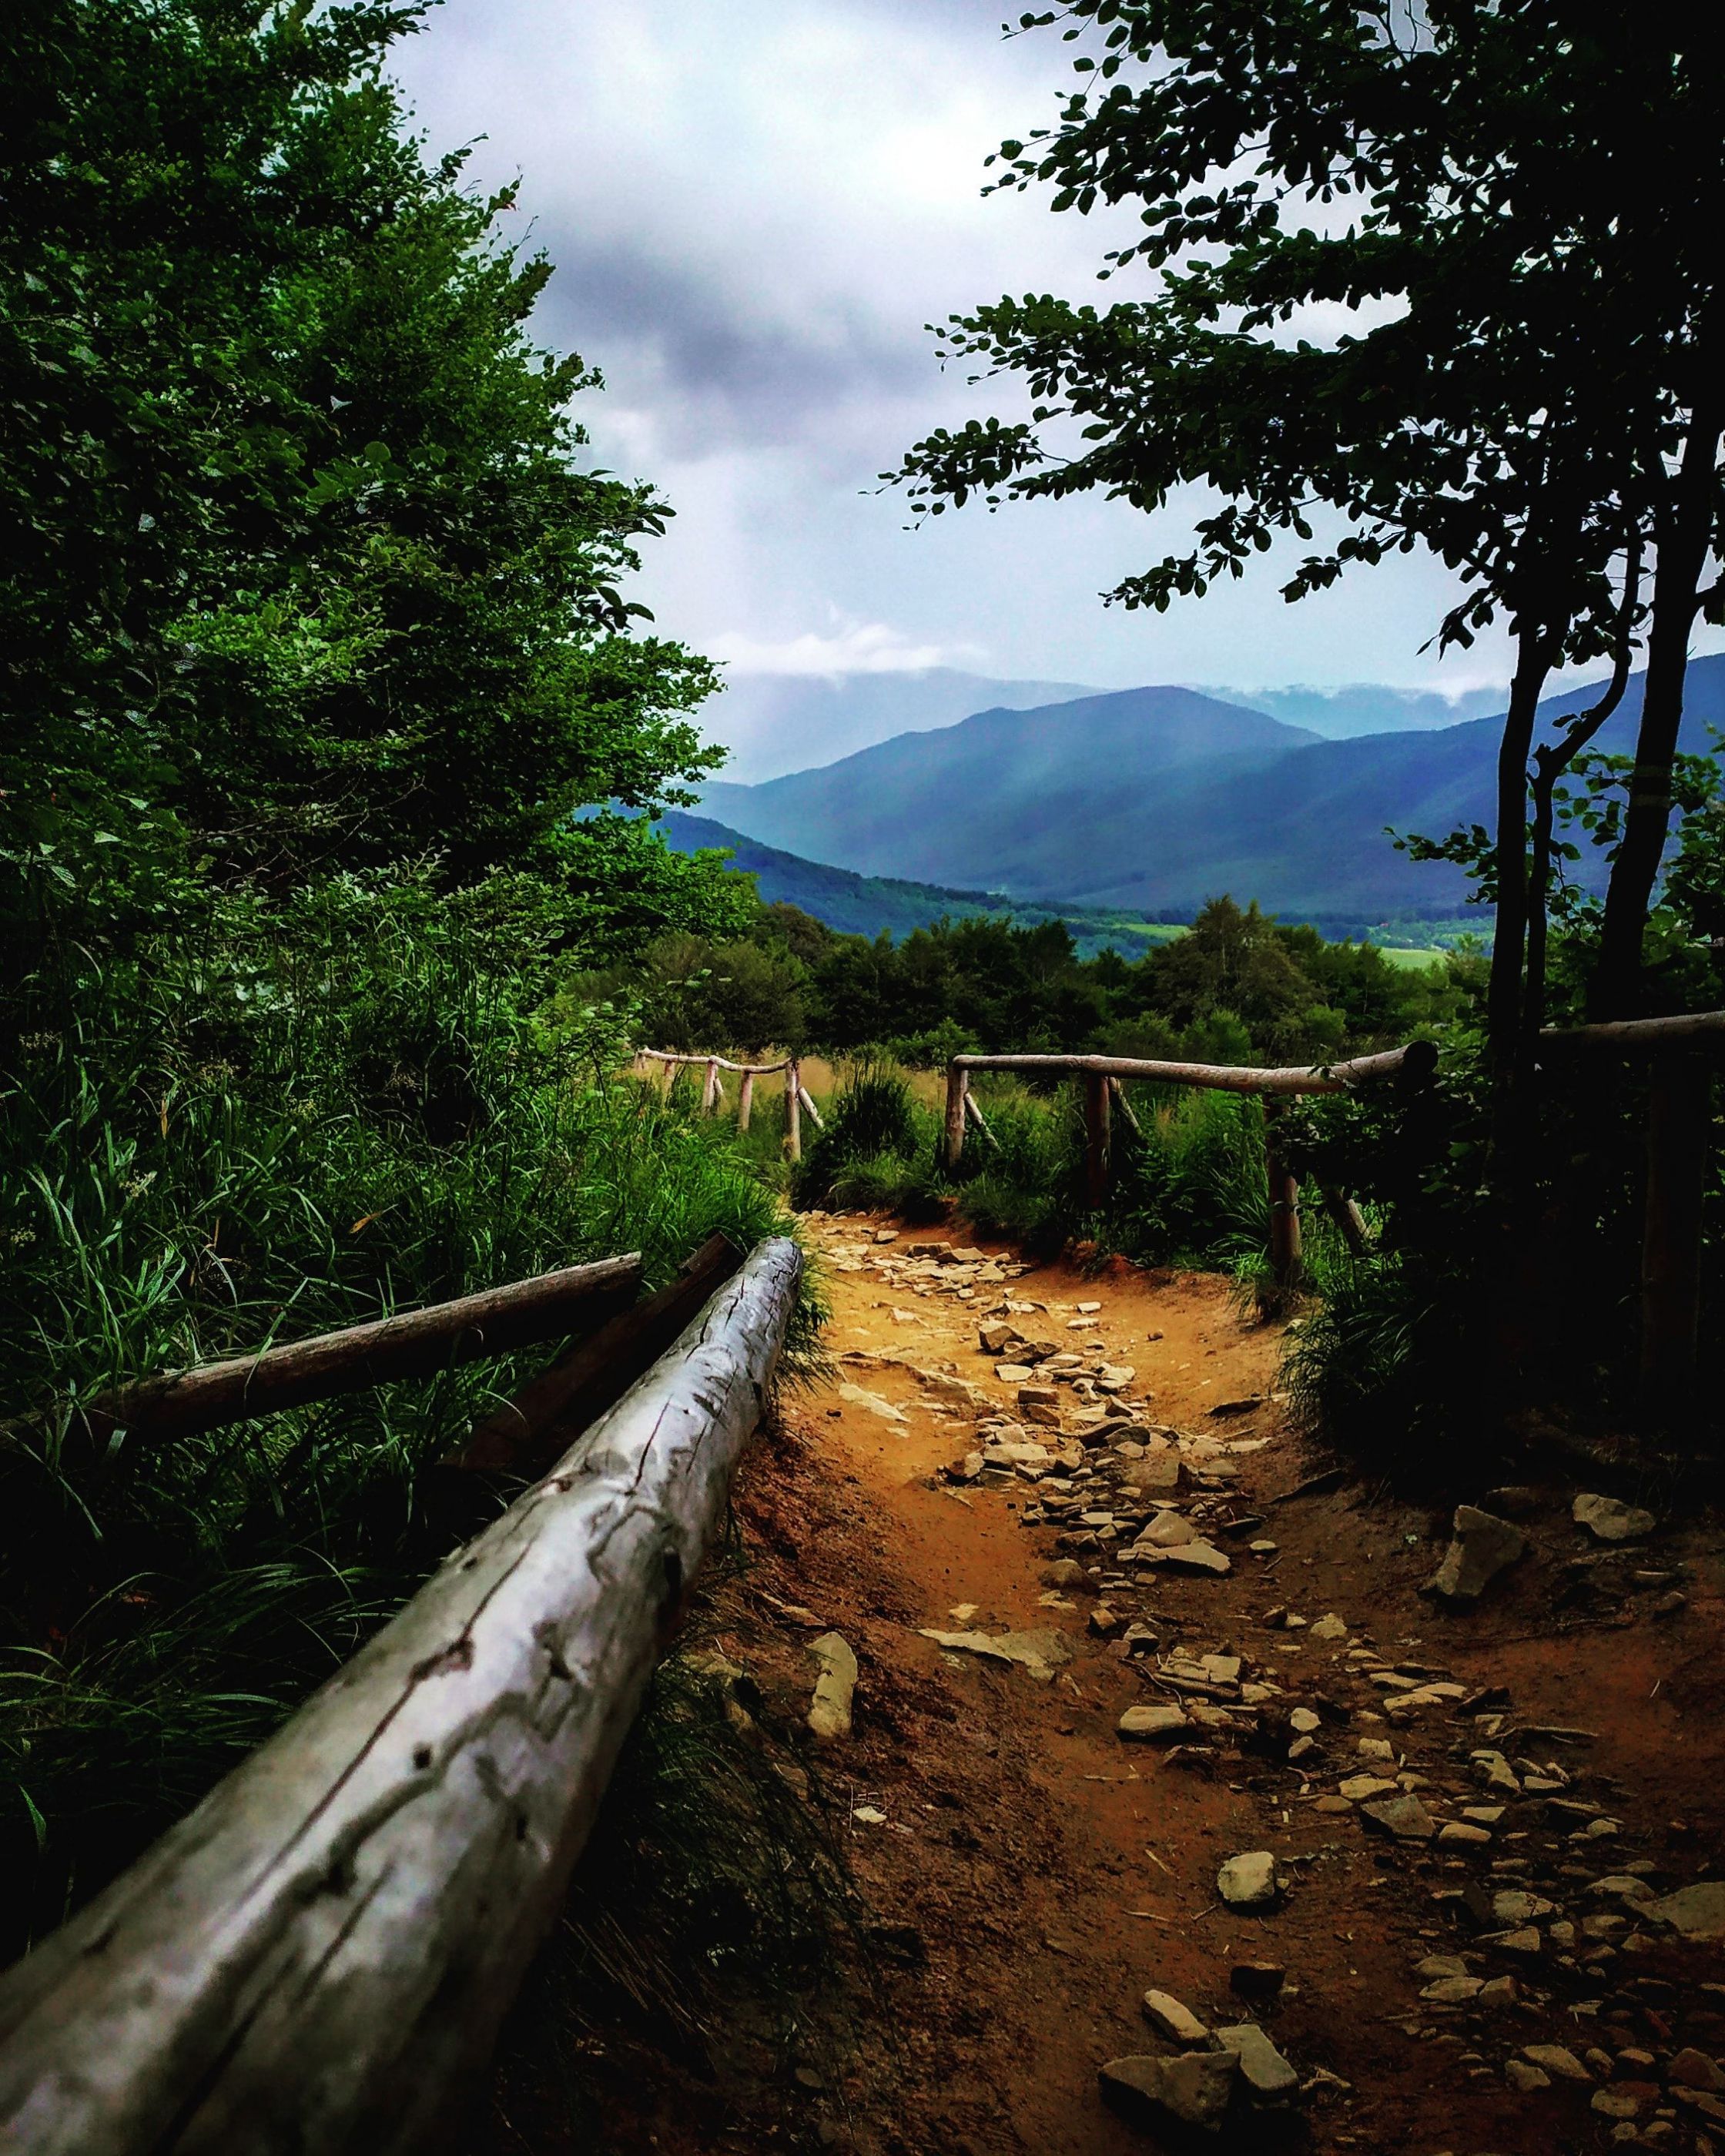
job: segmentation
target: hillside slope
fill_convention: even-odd
[[[951,728],[888,742],[836,764],[757,787],[710,786],[704,801],[732,828],[778,846],[875,875],[968,885],[1045,903],[1064,901],[1149,911],[1193,909],[1223,890],[1291,914],[1377,917],[1394,913],[1453,914],[1468,889],[1459,870],[1412,862],[1394,850],[1386,829],[1440,836],[1458,824],[1491,824],[1499,721],[1494,716],[1442,729],[1327,741],[1189,690],[1160,690],[1087,699],[1024,713],[985,712]],[[1710,725],[1725,726],[1725,654],[1692,662],[1683,745],[1706,750]],[[1596,746],[1621,754],[1632,748],[1644,678],[1639,675]],[[1549,701],[1547,721],[1585,708],[1599,690],[1588,685]]]
[[[753,874],[762,901],[793,905],[836,930],[873,937],[887,932],[896,939],[938,921],[989,914],[1024,926],[1056,918],[1065,920],[1084,957],[1108,945],[1131,957],[1178,931],[1118,916],[1107,909],[1040,906],[1004,899],[997,895],[887,878],[873,878],[807,860],[759,842],[704,817],[674,810],[665,813],[658,827],[672,849],[681,853],[720,848],[732,852],[733,867]]]
[[[1087,864],[1081,829],[1100,804],[1115,798],[1123,774],[1160,781],[1221,757],[1243,772],[1316,738],[1303,730],[1183,688],[1153,688],[1117,692],[1023,711],[995,709],[975,714],[952,727],[896,737],[834,764],[747,788],[716,782],[701,789],[705,812],[768,844],[866,873],[1039,895],[1065,895]]]

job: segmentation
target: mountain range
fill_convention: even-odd
[[[1106,692],[1075,683],[997,680],[947,667],[823,675],[727,670],[725,690],[702,710],[702,726],[728,750],[727,782],[755,784],[807,767],[830,762],[901,734],[942,728],[987,709],[1021,710],[1087,699]],[[1208,697],[1261,712],[1329,738],[1449,726],[1502,709],[1502,691],[1477,688],[1450,694],[1373,684],[1337,687],[1289,687],[1245,690],[1194,684]]]
[[[1022,902],[1126,909],[1135,916],[1188,911],[1222,891],[1291,916],[1319,918],[1453,915],[1468,893],[1465,878],[1445,864],[1415,864],[1394,849],[1385,829],[1440,837],[1456,824],[1491,824],[1498,717],[1334,741],[1221,698],[1176,686],[1092,695],[1022,711],[985,709],[948,726],[901,735],[831,763],[752,786],[716,781],[702,788],[702,814],[768,847],[862,875],[994,894]],[[1704,750],[1708,725],[1725,726],[1725,654],[1692,662],[1683,745]],[[1620,754],[1632,747],[1643,680],[1638,675],[1595,746]],[[1542,707],[1548,721],[1586,708],[1599,689],[1584,685]]]

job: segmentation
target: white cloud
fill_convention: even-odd
[[[914,643],[886,624],[852,623],[826,635],[808,633],[780,641],[761,640],[737,632],[722,632],[706,640],[706,654],[748,673],[839,677],[850,675],[911,673],[944,665],[973,664],[984,656],[981,646],[963,644]]]

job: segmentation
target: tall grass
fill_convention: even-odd
[[[116,1380],[307,1334],[607,1253],[639,1248],[652,1287],[716,1229],[746,1245],[786,1224],[776,1195],[718,1126],[688,1117],[645,1086],[597,1083],[582,1039],[542,1022],[543,973],[447,911],[343,884],[288,921],[242,906],[107,969],[65,953],[26,985],[0,1049],[0,1841],[18,1926],[0,1943],[15,1950],[116,1871],[331,1672],[483,1517],[464,1482],[453,1506],[432,1464],[550,1348],[156,1446],[121,1435],[97,1450],[74,1409]],[[813,1305],[800,1317],[795,1348],[811,1344]]]

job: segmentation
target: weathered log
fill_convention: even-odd
[[[1641,1284],[1640,1380],[1642,1410],[1653,1417],[1680,1413],[1692,1398],[1697,1370],[1702,1288],[1702,1224],[1712,1107],[1712,1070],[1702,1055],[1679,1050],[1662,1053],[1654,1063],[1651,1085]]]
[[[1399,1048],[1328,1065],[1260,1068],[1076,1055],[967,1055],[953,1059],[953,1066],[967,1070],[1037,1070],[1058,1072],[1093,1073],[1250,1094],[1343,1093],[1362,1083],[1400,1075],[1416,1081],[1428,1077],[1435,1065],[1436,1049],[1430,1042],[1414,1041]]]
[[[719,1532],[735,1460],[759,1418],[794,1301],[801,1259],[783,1239],[761,1245],[677,1343],[557,1467],[441,1571],[362,1653],[125,1876],[0,1980],[0,2143],[42,2156],[403,2156],[452,2138],[527,1961],[552,1919],[682,1593]]]
[[[762,1064],[742,1064],[721,1057],[700,1053],[689,1054],[642,1049],[636,1051],[637,1058],[660,1062],[670,1066],[715,1064],[721,1069],[737,1073],[752,1072],[757,1075],[772,1075],[788,1068],[788,1059]]]
[[[691,1255],[674,1281],[644,1301],[623,1312],[536,1377],[473,1431],[465,1444],[439,1465],[485,1472],[542,1473],[585,1426],[614,1404],[652,1362],[663,1353],[721,1286],[739,1269],[743,1255],[726,1236],[717,1233]]]
[[[1671,1047],[1689,1045],[1699,1049],[1725,1049],[1725,1010],[1547,1029],[1538,1035],[1539,1051],[1600,1049],[1620,1054],[1658,1054]]]
[[[968,1065],[956,1058],[948,1066],[943,1136],[943,1164],[948,1174],[956,1171],[962,1158],[966,1118],[966,1102],[969,1083]]]
[[[999,1151],[999,1143],[987,1121],[974,1094],[968,1090],[964,1095],[964,1109],[965,1114],[992,1150]]]
[[[1106,1201],[1110,1178],[1111,1158],[1111,1081],[1107,1073],[1087,1069],[1085,1074],[1084,1114],[1086,1134],[1086,1204],[1094,1211]]]
[[[1269,1256],[1272,1277],[1280,1289],[1297,1289],[1302,1277],[1302,1244],[1298,1203],[1299,1183],[1281,1158],[1276,1141],[1276,1122],[1284,1106],[1279,1099],[1265,1101],[1265,1151],[1269,1215]]]
[[[555,1271],[446,1302],[119,1388],[85,1405],[84,1418],[95,1429],[123,1429],[151,1440],[187,1435],[335,1395],[434,1371],[598,1327],[634,1298],[641,1281],[641,1258],[632,1254]]]
[[[1327,1213],[1341,1234],[1352,1255],[1366,1255],[1373,1246],[1360,1207],[1350,1195],[1330,1185],[1321,1187],[1321,1196]]]
[[[801,1106],[818,1128],[824,1127],[824,1120],[812,1094],[801,1084],[799,1077],[798,1092]]]

